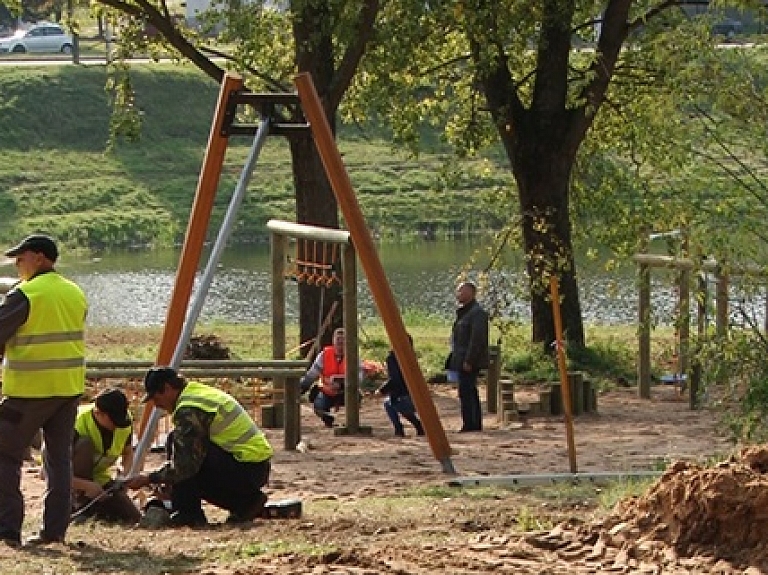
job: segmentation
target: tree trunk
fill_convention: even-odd
[[[337,204],[312,137],[291,138],[290,145],[294,185],[296,192],[296,222],[325,227],[338,228],[339,224]],[[323,333],[322,343],[328,345],[333,328],[342,326],[341,290],[339,285],[326,286],[301,280],[299,284],[299,306],[300,342],[306,342],[316,337],[321,324],[328,314],[333,302],[338,300],[338,305],[328,329]],[[303,261],[331,259],[327,253],[321,253],[313,246],[305,246],[300,242],[298,246],[298,257]],[[309,350],[309,345],[303,351]]]
[[[564,148],[564,131],[568,128],[568,114],[551,114],[527,111],[514,136],[507,130],[499,130],[517,182],[522,220],[523,239],[531,290],[532,341],[548,346],[556,339],[549,278],[554,273],[559,279],[562,325],[565,339],[569,345],[583,347],[585,342],[578,286],[576,279],[569,209],[569,183],[575,152]]]
[[[309,2],[294,6],[293,29],[296,47],[296,60],[298,71],[310,74],[332,130],[335,136],[335,117],[337,104],[331,102],[329,96],[334,78],[334,49],[330,26],[325,25],[331,21],[328,4]],[[290,144],[296,201],[296,222],[338,229],[339,223],[337,202],[312,138],[293,138]],[[342,313],[340,288],[337,284],[330,288],[300,282],[299,290],[300,339],[302,343],[316,337],[321,324],[335,300],[340,300],[333,320],[322,336],[322,345],[329,344],[333,328],[342,326]]]

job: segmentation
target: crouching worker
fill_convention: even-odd
[[[113,470],[119,459],[123,470],[129,470],[133,462],[133,430],[128,400],[120,389],[109,389],[100,393],[92,404],[80,406],[75,424],[73,450],[73,477],[72,488],[74,493],[75,513],[82,517],[93,517],[101,520],[136,523],[141,519],[141,513],[127,493],[122,482],[112,478]]]
[[[197,382],[188,382],[169,366],[149,369],[144,382],[146,394],[143,402],[152,400],[156,406],[172,414],[174,428],[168,439],[169,460],[165,465],[153,472],[136,476],[128,481],[128,488],[137,489],[151,485],[169,488],[171,496],[171,525],[198,527],[208,524],[202,508],[202,500],[229,511],[228,523],[247,523],[261,516],[267,497],[262,491],[269,478],[273,450],[265,436],[244,408],[230,395],[216,388]]]
[[[326,427],[330,428],[334,426],[335,418],[331,411],[336,411],[345,404],[345,377],[346,369],[345,346],[345,332],[343,328],[337,328],[333,333],[332,346],[326,346],[317,357],[310,368],[300,381],[300,391],[303,395],[309,391],[308,398],[313,404],[314,412],[323,422]],[[361,381],[363,376],[362,362],[358,373]],[[314,385],[317,379],[320,378],[319,385]]]

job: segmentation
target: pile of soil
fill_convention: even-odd
[[[192,337],[187,345],[183,359],[204,360],[226,360],[231,359],[230,350],[222,341],[218,336],[212,334],[210,335],[201,335]]]
[[[599,522],[579,525],[569,524],[560,525],[548,533],[536,533],[526,538],[526,544],[555,552],[561,558],[579,559],[582,565],[617,570],[657,572],[651,566],[668,573],[685,568],[694,572],[753,573],[768,573],[768,542],[765,537],[768,524],[768,446],[746,448],[728,460],[713,467],[704,467],[693,462],[676,461],[645,494],[619,502],[611,514]]]

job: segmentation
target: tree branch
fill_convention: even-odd
[[[276,92],[292,92],[293,88],[249,66],[244,65],[231,55],[217,49],[206,46],[201,46],[200,51],[211,55],[218,58],[221,58],[234,63],[238,66],[247,70],[250,74],[259,79]]]
[[[220,83],[223,79],[225,71],[208,58],[183,36],[174,24],[170,15],[166,16],[146,0],[135,0],[137,9],[121,0],[98,0],[103,4],[140,18],[146,18],[147,22],[154,26],[171,46],[212,79]]]
[[[367,43],[370,41],[375,22],[380,8],[379,0],[366,0],[361,7],[358,20],[355,26],[354,41],[348,45],[339,65],[334,74],[329,88],[328,99],[328,105],[331,110],[336,110],[340,103],[353,78],[361,59],[365,52]]]

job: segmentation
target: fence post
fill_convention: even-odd
[[[488,414],[496,414],[498,411],[499,387],[499,383],[501,368],[501,353],[499,345],[491,345],[489,348],[489,365],[487,369],[486,382],[486,402]]]

